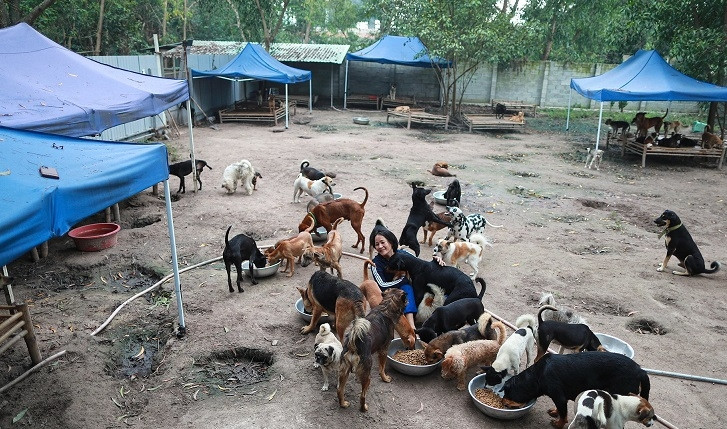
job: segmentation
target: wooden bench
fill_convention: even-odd
[[[285,117],[285,104],[283,103],[274,109],[262,108],[255,105],[240,103],[231,108],[219,110],[220,123],[232,121],[251,122],[272,122],[277,125],[279,120]],[[288,109],[292,111],[292,115],[296,115],[296,101],[289,101]]]
[[[506,109],[511,111],[513,110],[522,111],[526,114],[531,113],[533,117],[537,117],[537,105],[525,103],[524,101],[499,100],[491,99],[491,105],[494,113],[495,106],[499,103],[505,105]]]
[[[381,97],[377,95],[350,94],[346,98],[346,105],[352,105],[373,106],[377,110],[381,110]]]
[[[520,122],[510,121],[507,116],[503,119],[497,118],[492,114],[462,114],[462,122],[468,127],[470,132],[474,130],[492,130],[515,129],[520,129],[524,128],[525,122]]]
[[[42,360],[34,333],[29,311],[26,303],[11,305],[0,305],[0,355],[10,347],[22,339],[24,339],[30,355],[33,365],[37,365]]]
[[[722,170],[727,146],[723,145],[722,149],[704,149],[699,147],[693,148],[686,147],[672,148],[660,146],[653,146],[647,149],[647,145],[637,142],[633,139],[620,139],[622,146],[622,157],[627,151],[641,156],[642,160],[641,168],[644,168],[647,156],[665,156],[688,157],[700,157],[716,159],[718,169]]]
[[[387,111],[387,124],[390,117],[399,118],[403,118],[407,120],[407,129],[410,129],[412,123],[417,123],[427,125],[432,125],[436,126],[443,125],[445,129],[448,129],[449,115],[439,115],[427,113],[423,108],[411,108],[407,111],[398,111],[394,108],[389,108]]]
[[[387,96],[381,98],[380,105],[382,110],[386,108],[402,106],[434,105],[440,105],[439,100],[428,100],[418,99],[415,97],[397,96],[395,100],[390,99],[387,94]]]

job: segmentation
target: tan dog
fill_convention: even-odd
[[[496,358],[500,347],[505,339],[503,336],[497,340],[479,340],[467,342],[452,346],[446,353],[441,365],[441,375],[445,380],[457,378],[457,389],[461,391],[466,388],[466,384],[465,379],[468,369],[479,366],[487,365],[491,365]]]
[[[400,113],[409,113],[411,109],[410,106],[398,106],[394,108],[394,111]]]
[[[365,205],[368,199],[368,190],[363,187],[358,187],[353,190],[363,189],[365,193],[365,197],[362,204],[347,198],[343,198],[314,206],[309,214],[305,216],[299,225],[299,231],[303,231],[309,229],[313,232],[317,227],[322,226],[329,232],[332,228],[332,222],[341,217],[350,221],[352,226],[358,237],[356,242],[352,247],[356,249],[361,242],[361,249],[360,253],[363,253],[365,246],[365,237],[361,231],[362,222],[365,214]]]
[[[328,235],[328,240],[324,245],[319,247],[315,246],[307,248],[302,257],[306,262],[304,266],[309,264],[312,259],[322,270],[330,269],[332,274],[335,269],[339,278],[342,278],[342,268],[340,262],[342,255],[342,239],[340,233],[337,229],[338,225],[344,220],[342,216],[332,224],[332,228]]]
[[[517,122],[523,124],[525,123],[524,114],[524,112],[520,111],[515,115],[513,115],[508,119],[513,122]]]
[[[448,171],[449,166],[447,162],[443,161],[439,161],[434,164],[432,170],[426,170],[433,175],[443,177],[456,177],[456,174],[453,174]]]
[[[482,259],[483,247],[488,246],[492,247],[491,243],[485,237],[480,234],[471,234],[468,241],[452,241],[444,239],[438,240],[438,244],[434,249],[434,254],[440,254],[446,264],[459,268],[459,262],[463,260],[474,270],[469,276],[474,279],[477,275],[479,270],[478,266]]]
[[[280,272],[286,272],[289,268],[291,272],[286,276],[291,278],[294,273],[295,258],[298,258],[298,263],[305,267],[309,264],[303,261],[303,255],[310,249],[314,247],[311,235],[309,231],[302,231],[295,237],[285,240],[280,240],[272,247],[266,249],[264,253],[269,264],[273,264],[284,259],[286,262],[286,267]]]
[[[670,122],[664,121],[663,123],[665,136],[669,134],[671,131],[671,135],[680,133],[680,130],[683,125],[680,120],[675,120]]]
[[[704,130],[701,141],[702,143],[702,148],[707,149],[721,149],[723,142],[720,137],[713,133],[709,132],[710,127],[707,125]]]
[[[636,136],[639,137],[641,136],[646,137],[648,133],[648,129],[653,127],[658,136],[663,123],[664,119],[668,114],[668,109],[663,117],[646,117],[646,112],[638,112],[632,120],[631,124],[635,124],[637,127],[637,131]]]
[[[478,319],[476,324],[465,328],[447,332],[440,335],[428,343],[423,343],[425,347],[424,351],[426,360],[429,365],[438,362],[444,358],[446,352],[454,345],[477,340],[497,340],[506,336],[506,329],[503,323],[499,321],[494,321],[490,313],[484,312]]]
[[[447,226],[440,223],[427,221],[423,228],[424,239],[419,243],[424,244],[427,242],[427,236],[429,232],[428,246],[433,246],[433,238],[435,233],[441,229],[445,228]],[[451,222],[452,216],[449,212],[445,211],[443,212],[435,213],[440,219],[446,222]],[[432,208],[434,203],[433,202],[429,204]]]

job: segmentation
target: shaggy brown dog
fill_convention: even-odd
[[[464,343],[452,346],[446,353],[444,359],[441,364],[441,376],[445,379],[450,379],[457,378],[457,389],[461,391],[466,388],[466,384],[465,379],[468,369],[478,366],[491,365],[496,358],[500,347],[505,339],[505,335],[495,340],[478,340]]]
[[[341,217],[350,221],[352,227],[357,234],[357,241],[352,247],[356,249],[361,242],[361,249],[360,253],[363,253],[365,245],[365,237],[361,231],[362,222],[365,214],[365,205],[368,199],[368,192],[366,188],[362,187],[358,187],[353,190],[361,189],[365,191],[365,197],[362,204],[350,199],[344,198],[317,205],[304,218],[299,225],[299,231],[303,231],[310,228],[314,232],[319,226],[323,226],[327,231],[331,231],[332,227],[332,222]]]
[[[443,161],[439,161],[433,165],[432,170],[426,170],[433,175],[443,177],[452,177],[456,175],[449,172],[448,169],[449,167],[447,162]]]
[[[342,241],[340,233],[336,227],[344,220],[341,216],[333,223],[331,231],[328,234],[328,240],[323,246],[317,247],[311,247],[306,250],[302,257],[305,262],[305,266],[313,261],[323,270],[330,268],[332,274],[334,269],[337,271],[338,278],[342,279],[342,270],[340,262],[342,255]]]
[[[642,136],[646,137],[648,133],[648,129],[653,127],[658,137],[664,119],[668,114],[668,109],[663,117],[646,117],[646,112],[638,112],[632,120],[631,124],[635,124],[637,127],[636,137]]]
[[[304,266],[308,265],[307,263],[303,264],[302,258],[305,253],[314,247],[311,235],[309,231],[302,231],[295,237],[288,239],[279,241],[272,247],[266,249],[264,253],[269,264],[273,264],[284,259],[286,262],[286,267],[280,272],[285,272],[290,268],[290,272],[286,277],[290,277],[294,274],[295,258],[298,257],[298,263]]]
[[[300,334],[307,334],[315,329],[323,312],[335,315],[335,327],[338,337],[342,340],[346,328],[355,318],[364,316],[363,294],[357,286],[349,281],[340,279],[323,271],[316,271],[311,277],[306,288],[296,287],[301,295],[304,307],[312,316],[309,324],[300,330]]]
[[[424,347],[425,358],[428,364],[432,364],[438,362],[443,359],[445,354],[452,346],[475,340],[497,340],[506,336],[506,330],[504,324],[498,321],[494,321],[489,313],[485,312],[478,319],[476,324],[463,329],[453,330],[440,335],[428,343],[423,343]]]
[[[392,380],[385,372],[388,346],[393,338],[394,326],[396,320],[401,316],[406,305],[406,295],[401,289],[389,289],[384,293],[382,302],[377,306],[364,318],[357,317],[352,323],[346,334],[343,344],[344,352],[341,358],[337,394],[340,407],[345,408],[349,407],[349,402],[345,400],[345,387],[348,379],[349,373],[354,372],[362,387],[360,398],[360,411],[367,412],[366,396],[370,383],[370,375],[373,364],[373,354],[377,354],[379,363],[379,375],[383,381],[388,383]]]

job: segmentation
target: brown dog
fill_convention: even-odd
[[[337,271],[338,278],[342,279],[342,268],[340,262],[342,255],[342,241],[340,233],[336,227],[344,220],[341,216],[332,224],[332,228],[328,235],[328,240],[323,246],[317,247],[311,247],[306,250],[302,257],[306,262],[304,266],[309,264],[312,259],[324,272],[329,267],[332,274],[334,269]]]
[[[720,137],[713,133],[709,132],[710,128],[709,125],[706,125],[701,140],[702,144],[702,148],[707,149],[714,149],[712,148],[721,149],[723,142]]]
[[[425,358],[428,364],[433,364],[438,362],[443,359],[446,352],[454,345],[477,340],[497,340],[506,336],[506,330],[504,324],[498,321],[493,321],[492,316],[485,311],[478,319],[476,324],[463,329],[453,330],[440,335],[428,343],[423,343],[424,347]]]
[[[427,221],[423,228],[424,239],[419,243],[424,244],[427,242],[427,236],[429,232],[428,244],[430,247],[434,245],[432,243],[434,235],[437,231],[446,227],[446,225],[440,223]],[[436,214],[442,221],[451,223],[452,215],[447,211],[436,213]],[[432,208],[434,203],[433,202],[429,204]]]
[[[291,278],[294,273],[295,258],[298,257],[298,263],[306,267],[308,263],[303,262],[303,255],[314,246],[311,235],[309,231],[302,231],[295,237],[288,239],[279,241],[272,247],[266,249],[264,253],[267,259],[269,265],[284,259],[286,262],[286,267],[280,272],[286,272],[289,268],[291,272],[286,276]]]
[[[396,320],[401,316],[406,305],[406,295],[402,290],[391,288],[384,293],[382,302],[371,310],[365,318],[357,317],[348,329],[343,343],[344,353],[341,357],[337,394],[340,407],[345,408],[349,407],[349,402],[345,400],[345,387],[350,373],[354,372],[362,387],[360,398],[360,411],[367,412],[366,396],[370,383],[370,375],[373,364],[372,354],[378,355],[379,367],[379,375],[384,382],[390,382],[392,378],[385,373],[388,347],[393,338],[394,326]]]
[[[433,175],[443,177],[451,177],[456,175],[449,172],[448,169],[449,167],[447,162],[443,161],[439,161],[434,164],[432,170],[426,170]]]
[[[631,124],[635,124],[637,127],[637,131],[636,135],[637,137],[641,136],[646,137],[648,133],[648,129],[653,127],[658,136],[663,123],[664,119],[668,114],[668,109],[663,117],[646,117],[646,112],[638,112],[632,120]]]
[[[301,295],[305,310],[310,312],[312,316],[309,324],[300,330],[300,334],[307,334],[314,330],[323,312],[334,315],[334,322],[337,335],[341,341],[346,328],[355,318],[364,316],[364,296],[358,287],[349,281],[340,279],[324,271],[316,271],[311,277],[306,288],[296,287]]]
[[[361,189],[365,191],[365,197],[362,204],[350,199],[344,198],[317,205],[312,210],[299,224],[299,231],[303,231],[310,228],[313,231],[321,225],[328,231],[332,230],[332,222],[341,217],[350,221],[352,227],[357,234],[357,241],[352,247],[356,249],[361,242],[361,249],[360,253],[363,253],[365,245],[365,237],[361,231],[362,222],[365,214],[365,205],[368,199],[368,190],[363,187],[358,187],[353,190]]]
[[[446,353],[441,365],[441,376],[446,380],[457,378],[457,389],[461,391],[466,389],[466,384],[465,379],[468,369],[478,366],[485,365],[491,365],[494,361],[501,346],[505,339],[504,335],[496,340],[476,340],[452,346]]]

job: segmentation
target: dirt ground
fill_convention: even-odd
[[[407,180],[418,179],[440,191],[452,180],[427,174],[435,161],[446,160],[462,185],[462,208],[465,213],[481,213],[504,228],[485,230],[494,247],[487,250],[479,272],[488,281],[484,308],[512,322],[522,313],[535,312],[541,292],[554,292],[559,305],[570,306],[586,317],[593,330],[621,338],[634,346],[635,360],[645,368],[723,379],[727,370],[727,312],[725,272],[690,278],[655,271],[666,250],[652,221],[666,208],[677,212],[694,237],[707,261],[727,261],[725,173],[707,161],[648,159],[646,169],[640,168],[640,159],[611,146],[599,171],[584,169],[585,148],[593,144],[593,134],[562,131],[562,124],[543,117],[529,120],[524,132],[474,133],[387,124],[382,112],[317,110],[311,116],[298,112],[289,128],[230,123],[194,128],[196,154],[214,168],[203,172],[203,190],[185,193],[172,202],[177,247],[181,269],[222,256],[226,226],[233,225],[232,234],[249,233],[263,246],[294,234],[305,213],[305,202],[292,204],[292,185],[303,158],[319,169],[337,173],[335,191],[360,202],[365,197],[359,186],[369,189],[364,228],[366,238],[379,217],[399,236],[412,203]],[[443,427],[548,428],[550,398],[540,397],[532,412],[515,422],[493,420],[478,412],[467,394],[435,373],[422,377],[409,377],[390,370],[394,382],[386,384],[373,374],[368,413],[338,407],[334,389],[321,393],[322,375],[312,368],[314,336],[298,334],[304,323],[293,306],[302,287],[317,267],[298,268],[291,279],[279,273],[253,286],[246,277],[243,293],[228,293],[223,262],[218,261],[181,273],[187,336],[177,339],[177,305],[172,281],[130,303],[96,337],[89,336],[121,303],[170,273],[170,246],[163,198],[146,191],[121,204],[121,229],[117,246],[99,253],[80,253],[67,236],[50,242],[50,256],[34,264],[27,256],[10,264],[16,298],[29,303],[43,358],[63,350],[67,353],[0,396],[0,427],[64,428],[183,427]],[[652,375],[651,401],[658,415],[680,428],[712,428],[724,426],[727,403],[724,385]],[[226,195],[220,185],[224,167],[241,159],[249,159],[263,177],[253,195]],[[0,356],[0,385],[6,384],[32,366],[22,341]],[[362,280],[361,260],[344,256],[344,277],[358,284]],[[183,135],[169,143],[177,160],[185,158],[189,140]],[[341,228],[345,248],[350,251],[356,237],[347,221]],[[361,385],[349,380],[347,399],[356,399]],[[356,115],[371,118],[368,127],[352,123]],[[432,249],[424,245],[421,257],[428,258]],[[174,176],[169,183],[173,192],[179,184]],[[590,133],[595,126],[592,121],[582,125]],[[86,222],[103,221],[99,214]]]

